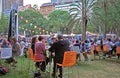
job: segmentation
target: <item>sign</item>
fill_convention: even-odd
[[[12,57],[12,48],[1,48],[1,57],[2,59],[6,59]]]

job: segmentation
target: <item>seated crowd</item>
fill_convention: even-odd
[[[95,38],[89,38],[85,40],[77,39],[73,37],[65,38],[61,35],[59,35],[56,37],[52,36],[48,37],[45,38],[41,36],[37,37],[38,36],[31,37],[33,38],[29,41],[26,41],[24,37],[24,39],[20,39],[17,41],[14,37],[9,40],[11,41],[7,41],[7,39],[3,38],[0,39],[0,47],[3,48],[8,48],[8,47],[12,48],[12,57],[7,59],[6,60],[5,62],[10,64],[15,67],[17,62],[14,57],[16,56],[20,56],[21,54],[21,50],[24,46],[24,50],[23,52],[25,57],[27,58],[27,52],[28,48],[31,48],[34,56],[35,57],[34,59],[40,60],[39,62],[37,61],[35,65],[37,69],[38,68],[44,72],[46,68],[47,63],[52,61],[51,59],[53,59],[53,64],[54,63],[53,67],[53,71],[52,76],[55,78],[56,74],[56,68],[59,69],[59,77],[62,78],[63,73],[63,70],[61,66],[57,66],[56,63],[62,63],[65,50],[66,51],[75,50],[72,48],[76,46],[79,47],[79,50],[77,50],[77,60],[78,58],[80,62],[82,60],[81,58],[81,54],[82,54],[86,62],[87,61],[89,60],[88,54],[92,54],[94,55],[94,59],[96,59],[96,55],[99,55],[99,52],[102,52],[102,57],[104,58],[108,57],[111,58],[113,56],[118,56],[118,59],[120,59],[120,52],[118,52],[117,48],[119,47],[120,49],[120,39],[118,38],[117,38],[113,40],[109,38],[105,39]],[[50,55],[47,55],[47,52],[48,50]],[[107,48],[107,50],[105,49]],[[106,45],[106,48],[105,47]]]

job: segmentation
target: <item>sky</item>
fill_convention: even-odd
[[[40,6],[44,3],[51,2],[51,0],[22,0],[24,1],[24,5],[31,4],[31,5],[38,4],[36,5]]]

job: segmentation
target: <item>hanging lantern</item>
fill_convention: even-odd
[[[48,31],[45,32],[48,34]]]
[[[28,23],[28,20],[24,21],[27,23]]]
[[[42,31],[45,32],[44,28]]]
[[[50,36],[52,33],[53,32],[50,32]]]
[[[41,30],[41,28],[38,29]]]
[[[34,24],[30,23],[30,27],[31,26]]]
[[[21,15],[20,19],[23,20],[23,17]]]
[[[35,30],[37,27],[38,26],[34,26]]]
[[[40,33],[41,35],[41,32]]]

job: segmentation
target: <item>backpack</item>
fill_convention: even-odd
[[[2,66],[0,66],[0,75],[5,75],[8,71],[8,69]]]

